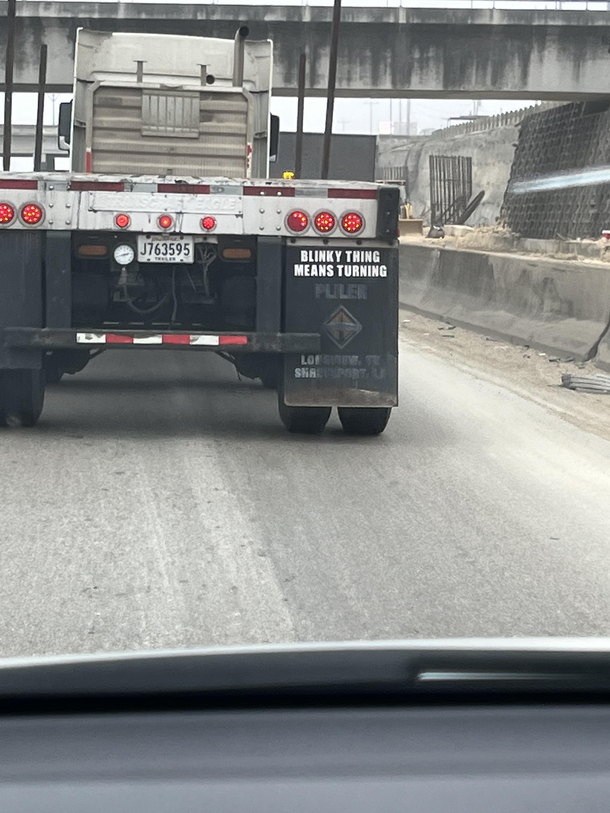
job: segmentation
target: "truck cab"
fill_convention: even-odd
[[[233,40],[184,36],[101,32],[79,29],[76,40],[74,100],[62,106],[60,113],[60,136],[70,149],[71,171],[90,173],[197,177],[268,178],[269,166],[277,151],[278,120],[269,113],[273,62],[271,41],[249,41],[247,27],[241,27]]]

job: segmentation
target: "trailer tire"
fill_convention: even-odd
[[[320,434],[324,429],[331,415],[331,407],[301,407],[287,406],[284,401],[283,385],[278,388],[278,407],[280,417],[287,431],[292,433],[309,434]]]
[[[392,409],[389,407],[377,407],[373,408],[367,407],[358,408],[354,407],[344,408],[339,407],[338,412],[339,418],[345,433],[353,435],[368,436],[380,435],[385,429],[390,418]]]
[[[322,433],[330,417],[331,411],[331,407],[295,407],[287,406],[280,401],[279,410],[280,416],[283,423],[288,432],[303,434],[318,434]]]
[[[23,426],[27,427],[35,425],[42,411],[44,401],[45,379],[43,370],[20,369],[16,370],[1,370],[0,375],[0,424],[12,426]]]

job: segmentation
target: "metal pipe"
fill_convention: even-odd
[[[334,0],[329,61],[329,69],[327,98],[326,117],[323,146],[321,174],[321,179],[327,179],[329,171],[331,142],[337,69],[337,64],[339,37],[341,16],[341,0]]]
[[[7,21],[7,34],[5,78],[4,122],[3,145],[3,171],[10,171],[11,155],[12,120],[13,82],[14,58],[15,25],[16,7],[16,0],[8,0]]]
[[[233,78],[233,87],[243,87],[245,52],[245,40],[249,34],[249,28],[246,26],[241,26],[237,31],[235,36],[234,47]]]
[[[34,159],[34,171],[37,172],[41,170],[42,162],[43,129],[44,125],[44,114],[45,92],[47,68],[47,44],[42,44],[40,53],[37,106],[37,114],[35,136]]]
[[[295,157],[294,176],[297,180],[301,178],[302,168],[303,135],[304,121],[304,106],[305,92],[306,70],[306,53],[301,53],[299,61],[298,86],[297,107],[296,141],[295,148]]]

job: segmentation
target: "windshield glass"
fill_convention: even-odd
[[[1,505],[0,656],[36,656],[228,645],[432,638],[606,635],[610,603],[606,561],[610,527],[610,122],[607,3],[465,1],[235,4],[9,2],[2,13],[0,57],[5,68],[3,167],[0,177],[0,482]]]

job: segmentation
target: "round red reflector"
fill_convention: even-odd
[[[211,216],[205,216],[201,221],[201,225],[204,230],[209,231],[213,230],[216,226],[216,219]]]
[[[161,215],[158,219],[158,224],[160,228],[165,229],[169,229],[173,224],[173,217],[169,215]]]
[[[127,228],[130,224],[131,220],[129,215],[125,214],[118,214],[115,218],[115,225],[119,228],[123,229]]]
[[[321,233],[327,233],[332,231],[335,227],[336,223],[335,216],[329,212],[321,212],[315,216],[314,223],[315,229]]]
[[[349,212],[342,217],[341,222],[341,227],[346,233],[353,234],[362,230],[364,223],[362,216],[354,212]]]
[[[306,213],[297,209],[289,214],[287,220],[287,225],[290,230],[296,232],[302,232],[309,226],[309,219]]]
[[[36,225],[43,219],[43,210],[36,204],[31,203],[24,206],[21,210],[21,217],[24,222],[29,225]]]
[[[12,206],[6,203],[0,203],[0,224],[8,224],[13,220],[15,216],[15,212]]]

